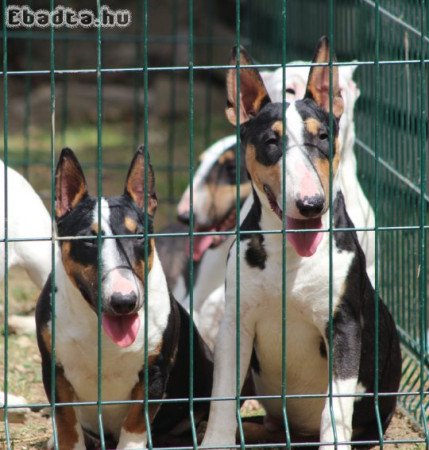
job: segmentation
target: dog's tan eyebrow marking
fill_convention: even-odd
[[[273,131],[281,137],[283,136],[283,122],[281,121],[276,121],[271,127]]]
[[[135,232],[137,228],[137,223],[135,220],[128,216],[126,216],[124,220],[124,225],[127,230],[131,233],[135,233]]]
[[[92,230],[94,234],[98,234],[99,230],[99,228],[98,223],[93,223],[90,228],[91,228],[91,232]]]
[[[314,118],[309,117],[305,122],[305,126],[307,131],[314,135],[317,135],[322,125],[321,122]]]

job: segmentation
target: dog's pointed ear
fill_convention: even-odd
[[[55,210],[56,218],[61,218],[69,212],[83,199],[88,195],[87,184],[80,164],[73,151],[68,148],[64,148],[60,155],[56,170],[56,193]]]
[[[329,113],[330,107],[330,68],[327,66],[312,66],[309,75],[306,91],[305,98],[311,98],[322,108]],[[344,108],[343,101],[340,90],[339,82],[338,67],[333,65],[332,70],[332,113],[338,120],[341,116]],[[319,41],[312,62],[320,64],[329,62],[329,57],[330,51],[328,38],[324,35]],[[332,60],[336,62],[335,55]]]
[[[139,208],[144,209],[145,205],[145,164],[146,162],[144,146],[140,146],[136,152],[130,166],[126,181],[125,190],[125,194],[131,197],[131,198]],[[154,216],[157,206],[157,197],[155,191],[155,178],[153,169],[150,163],[149,155],[147,154],[147,213]]]
[[[240,47],[239,55],[240,67],[240,86],[239,105],[237,105],[237,69],[229,69],[227,72],[226,82],[227,92],[227,100],[226,115],[228,119],[233,125],[237,125],[238,111],[240,124],[245,123],[257,114],[263,105],[271,101],[262,79],[258,71],[254,68],[246,68],[247,65],[253,64],[251,57],[243,47]],[[238,53],[238,47],[233,47],[230,65],[237,65]]]

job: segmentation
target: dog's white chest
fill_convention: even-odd
[[[257,280],[242,298],[246,302],[244,309],[256,305],[257,310],[255,349],[261,372],[254,374],[257,393],[261,395],[280,395],[282,391],[282,356],[286,364],[286,394],[326,394],[328,378],[327,358],[324,354],[325,349],[323,338],[329,318],[329,261],[327,252],[318,252],[310,258],[302,258],[299,265],[290,265],[287,271],[285,283],[286,301],[286,321],[285,325],[286,351],[282,354],[282,336],[283,332],[282,313],[282,273],[276,260],[281,257],[281,251],[270,255],[270,247],[266,246],[268,255],[266,269],[258,273],[243,262],[247,273],[241,278]],[[317,434],[320,426],[320,418],[325,403],[324,399],[287,399],[288,418],[297,431],[305,424],[304,432]],[[332,307],[334,311],[343,291],[345,279],[353,257],[352,253],[333,253],[334,276],[332,280]],[[266,400],[262,403],[272,417],[282,417],[282,400]]]
[[[138,380],[138,374],[143,366],[143,347],[139,345],[132,351],[124,351],[120,347],[114,348],[115,344],[108,342],[108,338],[104,337],[102,341],[103,348],[101,362],[101,378],[98,377],[97,329],[86,330],[81,327],[57,334],[56,346],[57,358],[63,367],[66,378],[72,384],[76,397],[76,401],[97,401],[98,395],[98,383],[100,383],[102,400],[106,401],[129,400],[131,392]],[[124,419],[130,405],[110,405],[103,407],[103,424],[106,432],[111,432],[117,439]],[[97,406],[85,406],[76,408],[78,418],[83,427],[98,434],[97,411]],[[65,328],[60,315],[57,319],[57,327]],[[142,326],[140,333],[144,331]]]

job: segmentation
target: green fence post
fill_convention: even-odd
[[[3,101],[4,113],[4,134],[3,138],[4,148],[4,187],[4,197],[5,201],[4,208],[4,215],[5,219],[4,226],[4,265],[5,269],[4,286],[4,377],[4,404],[3,408],[4,414],[4,421],[6,442],[9,449],[11,444],[8,416],[8,379],[9,359],[8,348],[9,344],[8,340],[9,330],[8,324],[9,306],[9,283],[8,262],[9,258],[8,249],[8,183],[8,176],[7,172],[8,162],[8,36],[6,18],[6,14],[3,14],[3,31],[2,35],[3,39],[3,93],[4,97]],[[2,1],[3,11],[6,11],[7,5],[7,0]]]
[[[102,144],[102,114],[103,110],[102,89],[102,57],[101,8],[100,0],[97,0],[96,6],[99,23],[97,27],[97,45],[96,49],[97,59],[96,71],[97,89],[97,198],[98,214],[97,221],[99,225],[97,231],[97,328],[97,381],[97,411],[101,450],[105,450],[105,445],[102,406],[103,408],[102,391],[102,353],[103,349],[102,340],[102,247],[103,243],[102,226],[102,205],[101,201],[103,194],[102,165],[103,161]]]

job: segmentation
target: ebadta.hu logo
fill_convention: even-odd
[[[125,9],[121,10],[112,10],[109,6],[105,5],[101,6],[98,15],[93,11],[88,9],[76,10],[72,8],[59,5],[50,11],[42,9],[34,10],[27,6],[9,5],[6,10],[6,27],[11,28],[25,27],[28,28],[37,27],[42,28],[53,27],[57,28],[64,27],[72,28],[79,27],[89,28],[94,27],[119,27],[123,28],[128,27],[131,23],[131,12]]]

